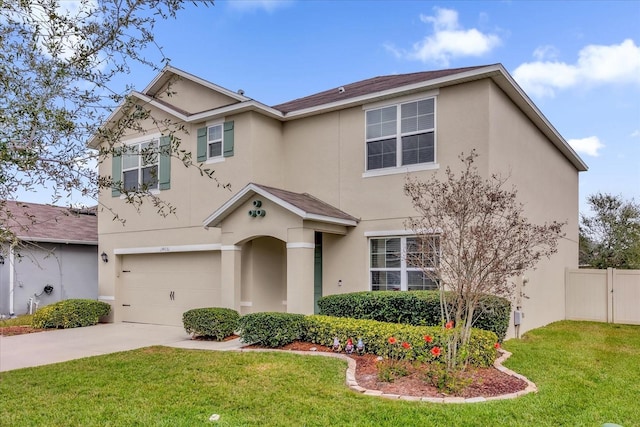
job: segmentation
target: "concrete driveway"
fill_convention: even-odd
[[[192,340],[183,327],[129,323],[111,323],[79,328],[64,329],[12,336],[0,336],[0,371],[7,371],[16,369],[57,363],[75,359],[159,345],[191,349],[216,350],[237,350],[243,346],[238,339],[225,342],[219,342]]]

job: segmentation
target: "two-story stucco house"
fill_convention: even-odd
[[[160,156],[144,164],[138,156],[127,154],[102,163],[100,173],[122,181],[128,189],[148,183],[160,197],[175,206],[178,212],[164,219],[148,204],[138,214],[116,190],[102,192],[100,201],[126,219],[124,226],[106,213],[99,215],[99,245],[111,261],[100,264],[100,298],[113,304],[115,321],[181,325],[181,313],[193,307],[220,306],[237,309],[241,314],[264,311],[313,313],[319,296],[353,291],[430,289],[433,285],[405,263],[400,254],[412,238],[403,221],[415,213],[402,188],[408,173],[423,178],[443,173],[445,167],[462,168],[458,155],[475,149],[479,155],[476,165],[482,175],[509,173],[531,222],[540,223],[553,220],[568,221],[558,253],[529,274],[526,289],[527,299],[522,299],[523,331],[564,317],[564,267],[578,267],[578,174],[587,167],[500,64],[376,77],[270,107],[239,92],[231,91],[172,67],[167,67],[142,91],[131,95],[157,117],[183,123],[187,132],[179,136],[185,149],[191,150],[198,161],[215,170],[219,181],[230,184],[230,192],[177,160]],[[149,120],[144,134],[128,135],[121,143],[143,148],[150,144],[166,145],[169,139]],[[169,81],[174,95],[166,96]],[[95,147],[101,143],[96,137],[90,144]]]

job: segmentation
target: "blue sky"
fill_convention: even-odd
[[[172,65],[231,90],[243,89],[246,95],[269,106],[374,76],[475,65],[502,63],[548,119],[581,156],[590,169],[580,175],[581,211],[587,211],[586,196],[598,192],[617,194],[640,201],[640,1],[315,1],[303,0],[281,1],[217,0],[214,7],[190,6],[178,13],[177,19],[157,23],[156,37]],[[141,91],[156,75],[153,70],[141,68],[122,78],[122,83],[130,83]]]

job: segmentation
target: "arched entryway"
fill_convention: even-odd
[[[286,243],[273,237],[261,236],[245,242],[241,247],[242,266],[241,277],[241,314],[260,312],[287,312],[287,256]]]

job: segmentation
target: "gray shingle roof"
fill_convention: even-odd
[[[403,74],[380,76],[356,82],[308,96],[273,106],[273,108],[286,113],[314,107],[335,102],[342,101],[361,96],[396,88],[412,84],[436,79],[485,67],[486,66],[479,66]]]
[[[87,244],[97,244],[98,240],[97,217],[95,208],[80,210],[64,207],[40,204],[10,201],[5,201],[5,208],[0,210],[0,226],[11,230],[22,240],[46,242],[63,242]]]

